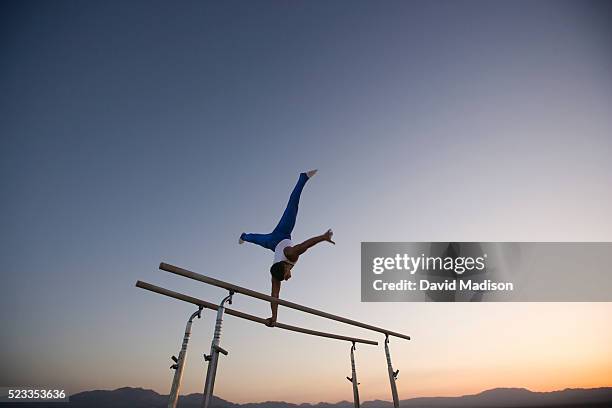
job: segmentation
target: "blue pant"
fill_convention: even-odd
[[[291,194],[285,210],[278,224],[271,233],[267,234],[249,233],[243,233],[240,238],[245,241],[253,243],[274,251],[278,243],[284,239],[291,239],[291,234],[295,225],[298,211],[298,207],[301,194],[304,187],[309,178],[305,173],[301,173],[297,182]]]

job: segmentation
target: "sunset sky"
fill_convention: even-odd
[[[195,307],[133,287],[138,278],[217,303],[225,292],[157,270],[160,260],[267,293],[272,252],[252,245],[237,245],[240,232],[268,232],[276,224],[299,172],[313,168],[321,170],[304,189],[294,238],[299,241],[333,227],[337,246],[319,245],[302,258],[281,293],[283,298],[411,335],[413,341],[391,340],[400,398],[471,393],[494,387],[525,387],[536,391],[612,385],[612,305],[608,303],[360,303],[360,241],[612,241],[612,5],[603,1],[393,1],[59,2],[9,1],[0,3],[0,71],[2,211],[0,215],[1,283],[0,287],[1,357],[0,385],[50,385],[72,392],[133,386],[169,393],[172,376],[170,356],[179,352],[185,322]],[[282,331],[227,317],[221,345],[231,352],[221,360],[214,393],[230,402],[351,400],[349,344]],[[361,345],[356,352],[361,400],[391,399],[383,348]],[[206,366],[201,353],[208,352],[214,324],[212,311],[194,323],[182,392],[202,392]],[[281,308],[279,322],[383,341],[374,333]],[[270,311],[267,303],[237,295],[233,307],[265,318]]]

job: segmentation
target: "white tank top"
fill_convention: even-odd
[[[289,239],[284,239],[279,242],[275,248],[274,253],[274,262],[272,263],[275,263],[283,261],[288,263],[292,265],[296,264],[295,263],[288,260],[285,255],[283,250],[287,247],[292,245],[292,241]]]

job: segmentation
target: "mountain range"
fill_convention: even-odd
[[[522,388],[498,388],[485,391],[477,394],[454,397],[424,397],[402,400],[400,404],[401,408],[517,408],[556,407],[573,408],[584,407],[595,408],[612,407],[612,387],[585,389],[568,389],[550,392],[535,392]],[[125,387],[113,390],[99,390],[82,392],[72,395],[69,403],[30,403],[2,404],[3,407],[34,408],[57,407],[85,408],[163,408],[167,405],[168,395],[162,395],[149,389]],[[212,408],[353,408],[353,402],[343,401],[337,403],[299,404],[274,401],[238,404],[214,396]],[[180,397],[178,405],[181,408],[200,408],[202,394],[188,394]],[[394,408],[390,401],[375,400],[362,403],[360,408]]]

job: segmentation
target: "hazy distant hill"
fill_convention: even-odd
[[[551,392],[534,392],[520,388],[501,388],[484,391],[478,394],[455,397],[434,397],[414,398],[401,401],[401,408],[504,408],[519,407],[523,408],[550,407],[576,408],[581,407],[597,408],[612,407],[612,387],[588,389],[569,389]],[[39,403],[33,404],[2,404],[2,407],[33,408],[56,407],[85,408],[165,408],[168,396],[159,394],[154,391],[140,388],[131,388],[127,387],[109,391],[98,390],[79,393],[70,397],[70,403],[52,404]],[[353,408],[352,402],[343,401],[338,403],[300,404],[294,404],[283,402],[271,402],[235,404],[216,397],[213,400],[213,408]],[[180,397],[179,408],[200,408],[201,394],[191,394]],[[362,403],[362,408],[392,408],[391,402],[375,400]]]

